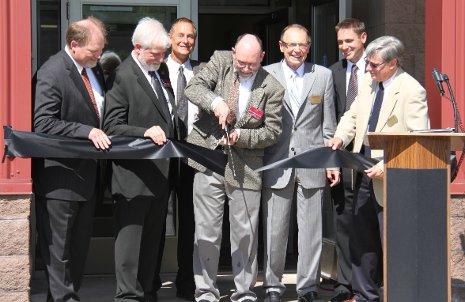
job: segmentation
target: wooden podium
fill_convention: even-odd
[[[451,301],[450,260],[450,246],[449,242],[450,226],[449,220],[450,206],[450,150],[462,150],[465,143],[465,133],[410,133],[406,134],[384,133],[368,133],[371,149],[383,149],[385,162],[383,247],[384,251],[384,302],[413,301]]]

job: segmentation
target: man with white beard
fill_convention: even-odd
[[[157,291],[162,285],[159,277],[165,220],[170,189],[169,176],[170,159],[158,159],[156,160],[114,160],[112,164],[112,191],[115,207],[115,224],[116,228],[115,259],[117,285],[115,301],[157,301]],[[175,116],[174,96],[171,86],[167,67],[163,62],[166,51],[171,44],[168,34],[159,21],[147,17],[140,20],[133,34],[132,41],[134,47],[131,55],[126,58],[116,70],[114,77],[109,79],[109,88],[106,104],[104,128],[109,135],[124,135],[151,139],[155,144],[162,145],[167,139],[176,137],[174,127]]]

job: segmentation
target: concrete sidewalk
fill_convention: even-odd
[[[83,285],[80,291],[81,301],[86,302],[112,302],[116,284],[114,275],[87,275],[84,279]],[[175,274],[162,274],[163,285],[158,294],[158,301],[177,302],[185,302],[187,301],[176,297],[176,289],[174,284]],[[43,272],[36,272],[31,282],[31,302],[45,302],[47,287]],[[229,295],[234,289],[233,279],[231,274],[220,274],[217,283],[222,295],[221,302],[229,301]],[[296,274],[291,272],[283,276],[283,282],[288,286],[283,301],[297,301],[297,295],[295,291]],[[259,279],[256,285],[255,290],[258,296],[258,301],[263,301],[265,293],[262,287],[262,283],[261,274],[259,274]],[[320,301],[328,301],[333,295],[333,291],[319,288]]]

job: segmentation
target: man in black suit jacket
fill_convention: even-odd
[[[40,249],[46,266],[46,272],[49,289],[47,301],[79,301],[78,291],[81,284],[92,228],[92,221],[95,203],[100,189],[98,160],[88,159],[52,159],[46,158],[33,160],[33,177],[37,214],[37,225]],[[100,118],[103,114],[104,93],[105,89],[102,68],[97,64],[105,44],[105,30],[102,23],[93,17],[70,24],[67,31],[65,49],[50,58],[37,72],[37,81],[35,85],[34,113],[33,122],[35,132],[92,140],[97,149],[109,149],[110,141],[100,127]]]
[[[337,34],[338,48],[344,58],[331,66],[330,69],[333,75],[335,94],[336,115],[338,123],[341,117],[349,108],[350,104],[357,93],[357,85],[353,93],[352,98],[348,93],[353,65],[357,67],[358,71],[355,71],[355,80],[357,84],[361,83],[366,68],[364,47],[367,37],[365,30],[365,26],[362,21],[352,18],[348,18],[338,23],[335,28]],[[335,218],[336,230],[337,274],[336,296],[331,299],[331,302],[341,302],[352,298],[352,276],[351,261],[349,247],[349,236],[351,228],[354,179],[354,172],[350,169],[343,169],[342,178],[342,182],[336,186],[331,188],[331,192],[334,203],[334,210],[333,217]],[[352,150],[351,144],[345,149]]]
[[[199,109],[185,97],[183,88],[190,80],[201,68],[204,64],[189,58],[195,46],[197,31],[195,25],[190,19],[184,18],[177,18],[172,25],[169,34],[171,41],[171,52],[166,61],[169,70],[170,80],[174,89],[177,108],[180,139],[185,139],[187,135],[193,129],[193,124],[198,118]],[[175,186],[175,191],[177,199],[177,214],[178,220],[177,239],[177,254],[178,270],[176,278],[177,297],[193,301],[195,288],[193,269],[193,259],[194,231],[195,227],[194,218],[193,193],[193,183],[195,171],[183,158],[179,160],[177,180]],[[186,79],[183,85],[182,75]]]
[[[170,159],[159,159],[155,160],[114,160],[112,164],[112,193],[115,205],[115,221],[116,229],[115,258],[117,286],[115,301],[157,301],[157,291],[161,286],[159,275],[163,249],[165,221],[170,188],[169,178],[170,166]],[[109,90],[107,95],[106,112],[104,127],[108,134],[150,138],[158,145],[164,144],[167,139],[175,136],[176,111],[167,68],[163,62],[166,50],[170,47],[170,40],[167,33],[159,21],[147,17],[140,20],[132,36],[133,50],[130,56],[119,65],[113,77],[108,80]]]

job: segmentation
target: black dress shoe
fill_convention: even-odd
[[[179,298],[181,298],[188,301],[195,301],[195,299],[194,294],[195,290],[188,290],[180,288],[181,289],[177,289],[176,296]]]
[[[304,295],[299,297],[298,300],[298,302],[312,302],[319,298],[317,293],[312,291],[313,292],[309,292]]]
[[[279,292],[275,291],[271,291],[267,293],[266,294],[264,301],[265,302],[281,302],[281,296]]]
[[[352,293],[348,292],[339,292],[337,295],[332,298],[331,298],[330,302],[343,302],[352,299],[354,295]]]

